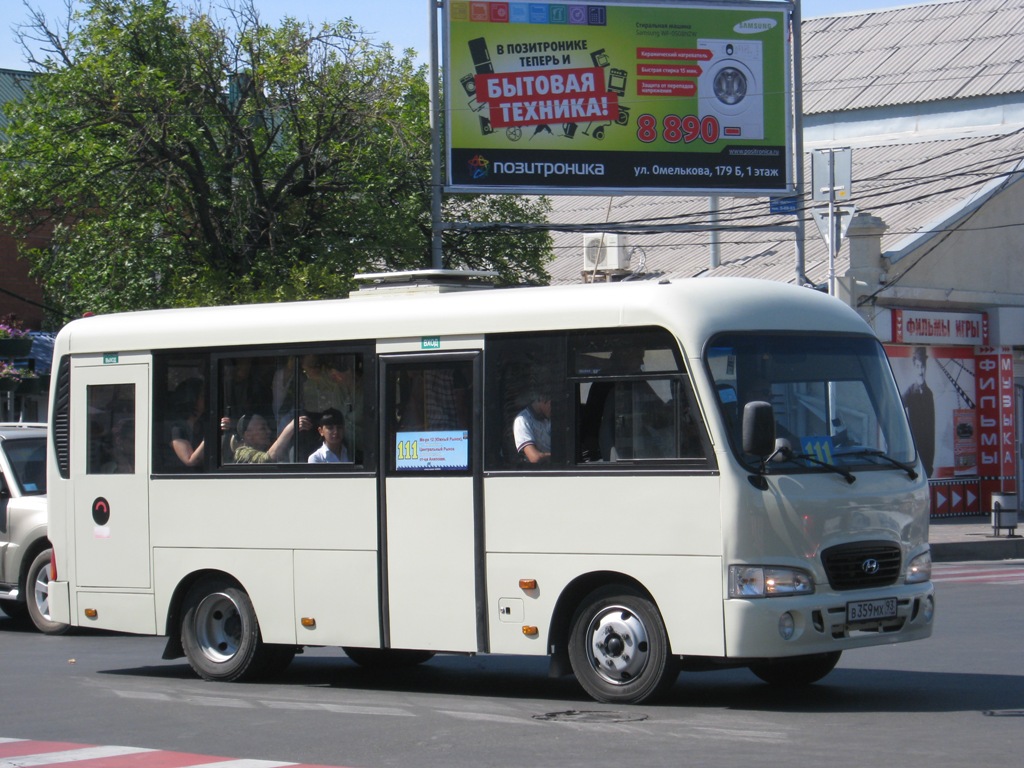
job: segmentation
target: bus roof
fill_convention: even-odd
[[[488,333],[663,325],[678,337],[689,355],[699,355],[710,335],[729,330],[804,330],[871,334],[871,329],[856,312],[838,300],[811,289],[750,278],[693,278],[669,282],[627,282],[564,286],[474,290],[436,294],[384,292],[372,297],[285,303],[157,310],[94,316],[73,321],[59,333],[55,353],[90,354],[121,353],[162,349],[274,344],[367,339],[412,339],[420,337],[473,336]]]

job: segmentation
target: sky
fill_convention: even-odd
[[[432,0],[255,0],[255,4],[265,22],[274,24],[285,16],[318,22],[350,18],[376,40],[391,42],[398,53],[410,47],[416,50],[420,61],[425,62],[429,59],[429,16]],[[0,69],[28,69],[21,48],[15,41],[12,27],[28,20],[27,6],[41,10],[51,21],[63,18],[65,0],[0,0]],[[911,0],[802,0],[801,9],[804,18],[916,4]],[[85,0],[74,0],[75,4],[82,5]]]

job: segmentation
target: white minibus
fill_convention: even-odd
[[[682,671],[743,665],[772,685],[808,685],[829,673],[847,649],[927,638],[934,618],[926,482],[884,349],[862,318],[840,301],[809,289],[750,279],[701,279],[459,291],[439,271],[407,276],[407,284],[376,283],[343,300],[140,312],[76,319],[57,335],[50,415],[49,512],[54,561],[49,597],[54,622],[167,637],[165,658],[185,657],[198,675],[211,680],[240,680],[282,671],[303,646],[339,647],[361,666],[423,663],[436,653],[549,655],[553,675],[572,673],[590,696],[605,702],[643,702],[667,690]]]

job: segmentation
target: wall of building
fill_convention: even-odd
[[[898,281],[895,289],[885,291],[885,300],[901,302],[918,300],[928,302],[940,301],[946,307],[965,305],[977,310],[997,306],[1024,306],[1024,194],[1024,182],[1019,181],[990,199],[958,222],[936,222],[935,230],[955,226],[955,230],[936,234],[888,265],[888,281]],[[899,222],[886,221],[890,228],[899,229]]]
[[[44,318],[42,287],[29,277],[30,263],[25,259],[20,257],[17,242],[9,236],[0,234],[0,292],[0,316],[14,314],[26,328],[41,329]],[[44,239],[40,238],[32,244],[38,247],[44,245]]]

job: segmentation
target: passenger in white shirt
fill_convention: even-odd
[[[551,400],[549,395],[539,394],[534,397],[529,405],[518,414],[513,424],[513,435],[517,450],[529,463],[537,463],[549,460],[551,456]]]
[[[334,408],[329,408],[322,413],[318,421],[317,429],[323,440],[323,445],[308,457],[308,463],[346,463],[350,461],[344,441],[344,418],[341,412]]]

